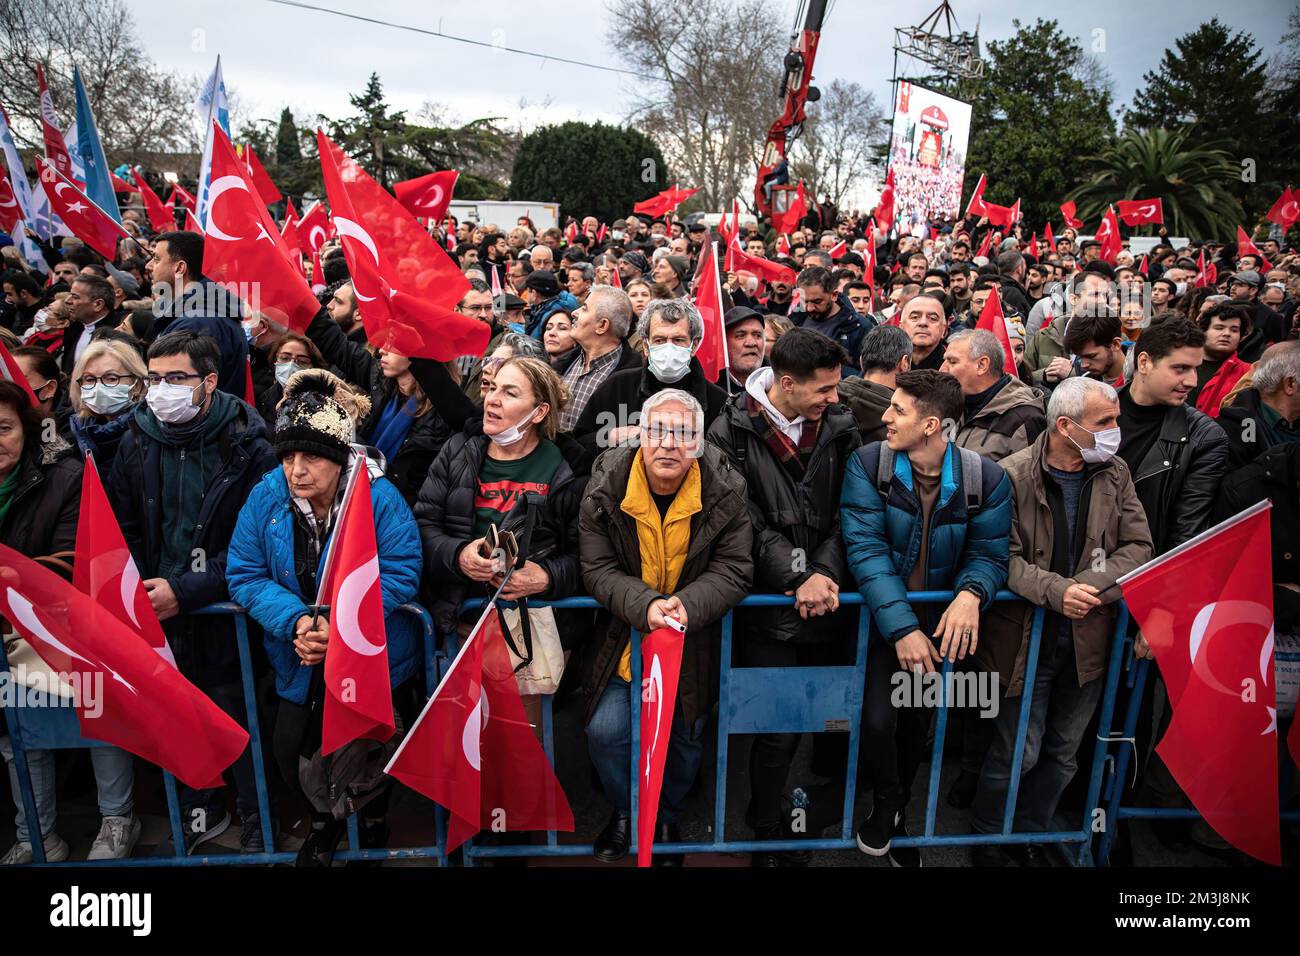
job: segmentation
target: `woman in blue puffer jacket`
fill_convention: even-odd
[[[319,751],[324,695],[323,662],[330,635],[329,617],[313,614],[322,569],[341,510],[348,479],[356,468],[366,467],[373,507],[391,687],[400,688],[418,675],[420,655],[415,621],[396,610],[416,597],[421,566],[421,548],[417,524],[401,493],[383,474],[383,460],[353,445],[356,422],[370,403],[327,370],[303,370],[290,378],[277,414],[274,444],[282,466],[267,473],[250,494],[241,512],[228,550],[227,576],[230,593],[263,628],[266,651],[274,672],[280,703],[273,740],[275,759],[292,790],[307,801],[299,781],[300,759]],[[299,866],[327,865],[343,832],[342,823],[320,808],[312,806],[312,830],[299,854]],[[385,838],[386,791],[370,799],[362,813],[361,846],[382,846]]]

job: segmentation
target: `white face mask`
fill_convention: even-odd
[[[132,403],[130,393],[131,387],[122,383],[111,386],[100,383],[92,388],[81,390],[82,402],[93,412],[103,415],[112,415],[122,410]]]
[[[201,406],[193,403],[194,388],[161,382],[149,387],[146,398],[149,407],[159,421],[171,424],[181,424],[189,421],[197,415]]]
[[[1090,432],[1094,438],[1094,447],[1088,448],[1081,446],[1067,435],[1066,437],[1078,448],[1084,461],[1088,463],[1103,463],[1113,458],[1119,449],[1121,440],[1121,429],[1118,426],[1096,432]],[[1089,429],[1070,419],[1071,422],[1086,431]]]
[[[522,439],[530,426],[529,420],[540,406],[535,406],[524,419],[504,430],[498,434],[489,436],[492,442],[503,447],[514,445]]]
[[[689,370],[692,353],[689,349],[670,342],[650,347],[648,361],[649,369],[656,379],[665,383],[675,383],[685,376]]]
[[[288,380],[295,372],[299,370],[299,366],[294,362],[289,362],[277,363],[275,366],[275,377],[282,389],[287,386]]]
[[[40,309],[35,313],[32,329],[33,332],[43,332],[49,328],[48,319],[48,313],[46,309]]]

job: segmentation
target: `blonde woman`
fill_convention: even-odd
[[[132,413],[147,391],[146,366],[137,350],[126,342],[105,339],[91,342],[75,365],[70,383],[69,394],[73,414],[69,418],[70,429],[82,456],[92,452],[102,475],[111,469],[121,439],[128,430]]]

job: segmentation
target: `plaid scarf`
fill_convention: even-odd
[[[765,441],[775,458],[787,471],[796,482],[802,481],[805,475],[807,462],[817,443],[821,422],[802,422],[800,438],[797,444],[772,424],[765,408],[751,395],[746,394],[747,410],[757,434]]]

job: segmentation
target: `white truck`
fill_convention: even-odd
[[[453,199],[449,205],[449,213],[460,221],[472,221],[481,225],[491,223],[495,224],[505,233],[516,225],[518,219],[523,216],[529,217],[539,231],[560,225],[558,203],[534,201],[481,201]]]

